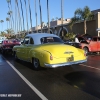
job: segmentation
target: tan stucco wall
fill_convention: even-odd
[[[89,34],[93,36],[99,36],[100,36],[100,34],[98,35],[98,34],[100,31],[99,32],[95,30],[98,28],[100,28],[100,12],[99,12],[95,14],[95,16],[94,20],[89,21],[85,22],[87,23],[87,34]],[[64,32],[68,33],[69,31],[69,33],[73,32],[77,34],[77,33],[82,34],[84,34],[84,22],[79,22],[81,23],[75,23],[72,28],[72,30],[71,30],[69,25],[67,24],[63,25],[65,31]],[[53,34],[56,30],[57,34],[58,35],[60,36],[61,32],[60,33],[61,29],[61,25],[55,26],[57,23],[57,21],[56,21],[52,22],[52,24],[53,28],[52,26],[50,29]],[[43,32],[47,32],[48,29],[46,27],[44,30],[43,28]]]

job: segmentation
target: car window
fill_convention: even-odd
[[[30,40],[29,44],[34,44],[33,38],[30,38]]]
[[[98,37],[98,41],[100,41],[100,37]]]
[[[24,42],[24,44],[28,44],[29,42],[29,37],[25,37]]]
[[[44,37],[40,39],[41,43],[42,44],[47,43],[51,43],[58,42],[63,43],[63,42],[60,38],[56,37]]]
[[[97,38],[94,38],[91,40],[96,41],[97,41]]]

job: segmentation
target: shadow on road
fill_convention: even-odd
[[[85,92],[86,92],[99,98],[100,98],[100,74],[98,75],[97,73],[85,71],[80,71],[78,72],[73,72],[66,75],[65,74],[65,78],[69,81],[68,83],[73,86],[73,87],[78,88],[84,91]]]

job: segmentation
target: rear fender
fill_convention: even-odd
[[[49,63],[50,61],[50,56],[52,56],[52,55],[49,51],[43,50],[38,50],[40,51],[36,51],[32,52],[31,58],[31,62],[32,64],[32,59],[35,58],[37,58],[39,60],[40,64],[40,66],[44,66],[44,63]]]

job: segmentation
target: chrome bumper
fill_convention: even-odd
[[[64,66],[70,65],[79,64],[86,62],[87,62],[87,59],[78,61],[70,62],[63,63],[53,64],[45,64],[47,63],[43,64],[46,66],[44,67],[54,68]]]

